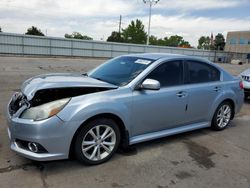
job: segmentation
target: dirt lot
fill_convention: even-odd
[[[118,153],[107,163],[97,166],[85,166],[74,160],[67,160],[37,163],[19,156],[9,149],[9,143],[6,128],[5,112],[7,103],[13,92],[19,89],[21,83],[26,79],[34,75],[51,72],[84,72],[94,67],[103,62],[103,59],[82,59],[40,58],[8,57],[0,57],[0,138],[0,187],[100,187],[153,187],[157,188],[176,187],[234,187],[250,188],[250,101],[246,101],[241,111],[232,122],[230,127],[221,132],[214,132],[209,129],[205,129],[170,137],[158,140],[136,145],[133,151],[126,153]],[[234,65],[220,64],[232,74],[237,75],[243,70],[250,67],[250,65]]]

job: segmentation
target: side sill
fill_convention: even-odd
[[[169,129],[161,131],[150,133],[145,134],[132,137],[129,142],[130,145],[136,144],[138,143],[147,141],[160,138],[177,134],[186,132],[191,131],[198,129],[207,128],[205,127],[210,127],[211,122],[201,122],[203,123],[199,123],[188,125],[187,125],[180,127]]]

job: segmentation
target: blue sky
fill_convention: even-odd
[[[245,4],[241,6],[240,6],[225,8],[218,10],[217,9],[213,10],[205,10],[195,11],[191,12],[192,15],[197,16],[202,16],[214,18],[221,17],[226,18],[230,18],[245,19],[250,16],[250,2],[249,0],[249,4]]]
[[[31,0],[27,1],[19,0],[0,0],[0,26],[4,32],[25,33],[28,27],[35,25],[49,36],[63,37],[65,33],[70,33],[77,31],[90,36],[97,40],[106,39],[113,30],[118,30],[119,17],[120,13],[123,17],[122,26],[124,28],[128,25],[130,21],[137,18],[142,20],[147,30],[148,20],[148,5],[146,5],[140,0],[93,0],[89,1],[85,0]],[[160,0],[157,4],[153,6],[151,32],[158,37],[163,37],[175,34],[181,35],[193,45],[196,46],[199,36],[222,33],[226,36],[228,31],[243,30],[250,30],[250,0]]]

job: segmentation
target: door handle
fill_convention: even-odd
[[[177,96],[181,98],[186,96],[187,94],[187,92],[183,91],[179,91],[181,92],[176,93]]]
[[[221,90],[221,87],[220,86],[216,86],[216,88],[215,86],[213,90],[217,92]]]

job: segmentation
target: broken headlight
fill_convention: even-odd
[[[26,119],[31,119],[36,121],[41,120],[43,120],[55,115],[63,109],[66,104],[70,101],[70,98],[64,98],[66,99],[62,99],[54,101],[51,102],[27,109],[22,113],[21,118]]]

